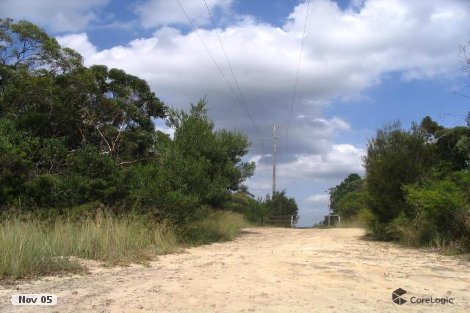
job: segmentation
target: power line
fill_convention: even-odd
[[[221,38],[216,24],[213,16],[208,4],[206,0],[203,0],[214,30],[216,34],[218,41],[220,45],[226,62],[228,66],[230,72],[235,83],[235,85],[241,100],[241,104],[243,107],[250,121],[255,132],[258,137],[260,136],[259,130],[255,123],[253,118],[249,111],[246,103],[245,98],[242,92],[237,78],[235,74],[232,66]],[[262,150],[264,150],[264,145],[261,141]]]
[[[218,30],[212,14],[206,0],[203,0],[205,4],[208,13],[215,32],[219,43],[223,52],[224,57],[234,80],[236,86],[241,99],[242,99],[244,105],[246,106],[246,104],[242,93],[239,84],[228,57],[224,46],[223,44]]]
[[[469,98],[470,100],[470,96],[460,93],[456,91],[453,91],[453,94],[456,95],[466,98]]]
[[[235,82],[240,95],[237,94],[232,85],[227,78],[224,72],[221,67],[218,63],[203,39],[195,25],[192,20],[187,13],[182,4],[180,0],[176,0],[181,10],[185,17],[188,21],[193,30],[196,34],[213,62],[220,73],[231,92],[236,99],[238,104],[239,104],[247,115],[251,123],[253,128],[259,137],[259,133],[252,116],[240,96],[243,97],[243,96],[239,87],[238,82],[235,78]],[[230,64],[227,59],[229,66],[230,70],[232,73],[233,77],[235,77],[233,71]],[[221,44],[221,42],[217,30],[216,31],[217,35]],[[223,47],[225,58],[226,56],[225,50]],[[210,14],[212,22],[213,20],[212,15]],[[213,22],[214,28],[216,24]]]
[[[205,49],[208,54],[215,65],[222,76],[225,82],[228,86],[234,96],[239,100],[237,95],[232,86],[227,79],[226,75],[225,74],[217,62],[215,58],[205,43],[196,27],[191,19],[183,7],[180,1],[181,0],[176,0],[182,12],[185,16],[189,23],[201,42]]]
[[[296,98],[298,84],[301,64],[304,47],[304,41],[306,34],[307,24],[309,15],[310,1],[311,0],[307,0],[307,9],[304,26],[302,39],[301,42],[301,46],[300,50],[298,63],[296,75],[293,91],[292,96],[288,122],[286,134],[286,140],[288,144],[289,138],[289,130],[292,120],[293,111]]]

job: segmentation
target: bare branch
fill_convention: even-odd
[[[101,138],[103,139],[107,146],[110,154],[111,152],[112,154],[112,148],[109,143],[107,139],[105,137],[103,133],[102,133],[97,125],[95,125],[95,128],[98,132]]]
[[[151,160],[155,160],[158,158],[139,158],[141,159],[137,159],[132,161],[124,161],[117,164],[119,165],[126,165],[135,163],[141,161]]]

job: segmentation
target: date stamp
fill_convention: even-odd
[[[44,305],[49,306],[56,305],[57,303],[57,296],[52,294],[14,294],[11,298],[11,303],[14,305]]]

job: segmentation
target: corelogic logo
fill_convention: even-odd
[[[399,288],[394,291],[393,290],[392,296],[392,300],[395,304],[400,305],[401,305],[407,302],[407,300],[403,299],[402,296],[407,293],[407,291],[401,288]]]
[[[414,304],[440,304],[444,305],[449,304],[454,304],[454,302],[455,298],[447,297],[420,297],[412,296],[409,300],[409,303]],[[400,305],[405,304],[408,300],[404,299],[403,295],[407,293],[407,291],[401,288],[399,288],[392,292],[392,300],[395,304]]]

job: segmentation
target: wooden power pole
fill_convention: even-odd
[[[272,132],[273,130],[272,137],[272,186],[272,195],[273,197],[276,190],[276,175],[277,155],[277,141],[278,139],[276,131],[276,126],[275,122],[272,126]]]
[[[268,127],[272,129],[272,136],[270,137],[261,137],[264,138],[271,138],[272,142],[272,193],[273,197],[276,190],[276,179],[277,157],[277,143],[279,139],[278,134],[278,130],[286,127],[282,126],[281,126],[275,123],[272,123],[274,124],[263,126],[264,127]]]

